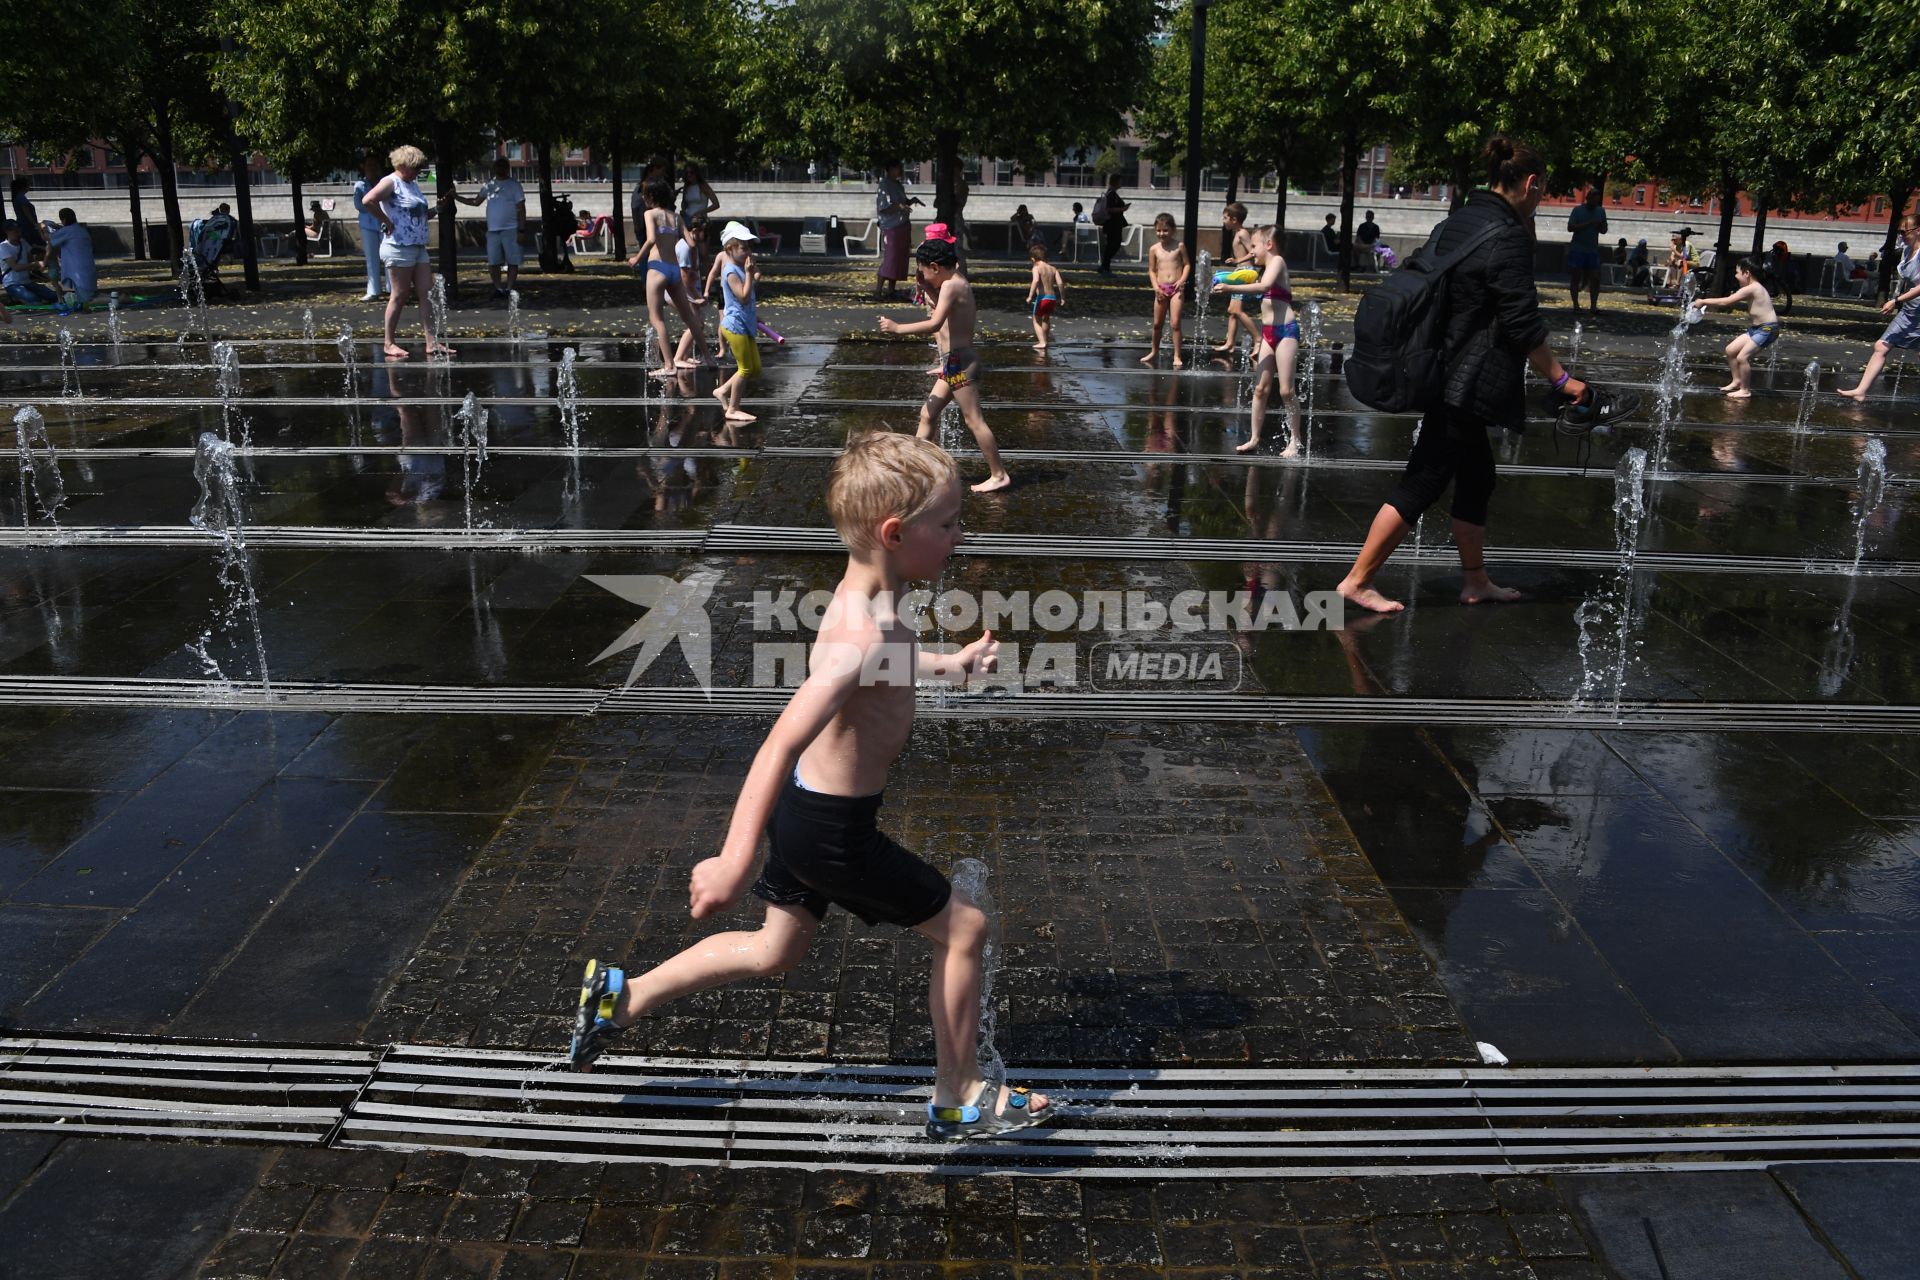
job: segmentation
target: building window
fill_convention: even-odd
[[[1635,205],[1644,207],[1646,203],[1646,189],[1643,187],[1635,187],[1633,193],[1633,201]]]
[[[509,142],[506,147],[506,158],[512,162],[522,162],[525,158],[522,144],[515,142]]]
[[[978,185],[982,182],[983,168],[982,158],[977,156],[963,157],[962,166],[962,175],[965,181],[971,186]]]
[[[1170,190],[1172,185],[1172,173],[1156,164],[1149,167],[1149,188],[1153,190]]]
[[[995,162],[994,175],[994,181],[996,185],[1014,185],[1016,177],[1016,166],[1014,162],[1005,160],[999,160]]]

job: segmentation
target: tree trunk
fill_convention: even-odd
[[[1449,188],[1449,213],[1456,211],[1465,203],[1471,171],[1471,156],[1463,153],[1455,156],[1451,165],[1451,178]]]
[[[955,129],[939,129],[935,135],[936,150],[935,161],[935,221],[944,222],[951,228],[955,221],[956,183],[960,163],[959,134]]]
[[[1720,195],[1721,209],[1720,223],[1716,245],[1716,256],[1713,286],[1716,295],[1724,295],[1729,292],[1732,269],[1731,240],[1733,224],[1737,213],[1738,186],[1730,177],[1724,180]]]
[[[1233,204],[1238,198],[1243,165],[1240,160],[1232,160],[1228,166],[1228,184],[1225,196],[1225,204]],[[1218,259],[1223,260],[1232,254],[1232,235],[1222,223]]]
[[[132,246],[133,256],[136,261],[143,261],[147,259],[146,237],[141,202],[139,164],[145,152],[123,143],[122,152],[127,161],[129,184],[129,207],[132,226]]]
[[[1883,299],[1891,296],[1892,278],[1899,250],[1898,229],[1913,187],[1902,187],[1889,191],[1890,207],[1886,238],[1881,249],[1876,297]]]
[[[302,164],[298,159],[290,163],[289,177],[294,218],[294,253],[296,264],[302,266],[307,265],[308,258],[306,226],[302,197]]]
[[[540,259],[542,272],[558,272],[560,268],[559,248],[565,236],[571,234],[573,227],[557,228],[558,214],[554,201],[551,148],[547,141],[542,140],[539,144],[537,169],[541,215]]]
[[[439,256],[439,273],[444,283],[446,297],[450,306],[457,296],[458,232],[457,204],[450,198],[453,192],[454,134],[452,121],[436,120],[433,130],[435,158],[435,195],[438,202]]]
[[[176,276],[180,273],[185,240],[179,200],[172,146],[170,115],[164,102],[155,105],[155,147],[149,152],[159,174],[167,227],[170,269]]]
[[[1277,191],[1274,220],[1277,241],[1284,251],[1288,197],[1288,167],[1283,158],[1277,165]]]
[[[621,159],[619,135],[617,129],[609,141],[609,151],[611,190],[613,204],[612,217],[613,241],[616,259],[626,258],[625,213],[621,187]]]
[[[1765,237],[1768,214],[1768,207],[1764,200],[1755,198],[1755,222],[1750,251],[1750,255],[1756,263],[1764,263],[1766,250]]]
[[[1340,174],[1341,194],[1338,263],[1338,285],[1342,292],[1348,291],[1351,283],[1351,252],[1357,168],[1359,159],[1359,141],[1356,132],[1350,127],[1343,139]]]

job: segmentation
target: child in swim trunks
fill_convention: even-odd
[[[1780,324],[1770,293],[1761,280],[1760,267],[1749,257],[1742,257],[1735,266],[1736,290],[1722,298],[1701,299],[1698,304],[1703,309],[1726,307],[1730,308],[1744,302],[1748,308],[1749,329],[1728,343],[1725,349],[1732,377],[1721,389],[1729,399],[1750,399],[1751,360],[1755,353],[1778,339]]]
[[[1154,297],[1151,347],[1141,363],[1152,364],[1157,358],[1163,328],[1171,315],[1172,363],[1175,369],[1183,368],[1181,323],[1183,304],[1183,293],[1192,271],[1184,246],[1175,239],[1175,222],[1170,214],[1162,213],[1155,218],[1156,243],[1148,251],[1148,271]]]
[[[923,287],[934,300],[930,316],[917,322],[902,322],[883,316],[878,321],[883,333],[907,335],[934,333],[944,354],[932,388],[922,405],[917,434],[922,440],[934,440],[942,412],[949,401],[957,403],[989,469],[989,478],[970,487],[977,493],[994,492],[1013,483],[998,453],[996,440],[982,412],[977,381],[981,367],[973,345],[977,306],[966,278],[959,274],[957,248],[952,238],[930,236],[919,244],[915,254]]]
[[[1031,320],[1036,339],[1032,349],[1043,351],[1048,350],[1052,328],[1052,317],[1064,297],[1062,274],[1048,260],[1048,251],[1043,240],[1036,238],[1029,241],[1029,255],[1032,265],[1029,293],[1027,299],[1031,306]]]
[[[935,947],[929,994],[937,1067],[925,1129],[940,1140],[986,1137],[1051,1120],[1056,1109],[1044,1095],[984,1080],[975,1052],[988,918],[935,869],[879,831],[876,821],[889,771],[911,734],[916,679],[956,682],[997,669],[998,644],[989,632],[952,654],[920,653],[912,623],[896,611],[909,582],[936,579],[961,538],[963,488],[952,458],[932,442],[878,431],[855,434],[833,467],[827,490],[828,511],[850,552],[846,570],[823,617],[805,679],[767,735],[744,780],[722,851],[695,866],[690,879],[690,914],[698,920],[729,910],[748,888],[766,904],[761,927],[709,936],[645,973],[633,974],[592,961],[586,966],[570,1059],[586,1070],[625,1027],[681,996],[742,980],[787,973],[803,960],[831,905],[837,904],[868,921],[914,930]],[[757,880],[753,871],[763,831],[770,848]]]

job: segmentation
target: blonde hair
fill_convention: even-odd
[[[960,474],[951,456],[933,442],[881,429],[855,433],[833,465],[827,485],[826,501],[829,515],[844,542],[855,551],[874,550],[873,529],[880,521],[896,516],[908,524],[923,515],[949,486],[957,482]]]
[[[413,167],[417,169],[425,167],[427,160],[425,153],[418,147],[408,144],[394,148],[389,154],[389,163],[396,169],[402,166]]]

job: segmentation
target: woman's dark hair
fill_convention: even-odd
[[[673,191],[671,183],[664,178],[652,178],[643,185],[643,196],[648,203],[658,208],[669,208],[673,200]]]
[[[1495,134],[1484,146],[1481,157],[1489,186],[1511,190],[1523,185],[1525,178],[1530,175],[1545,178],[1546,164],[1540,153],[1530,144],[1511,138],[1504,134]]]
[[[695,183],[704,182],[704,173],[700,165],[689,160],[684,166],[683,172]]]

